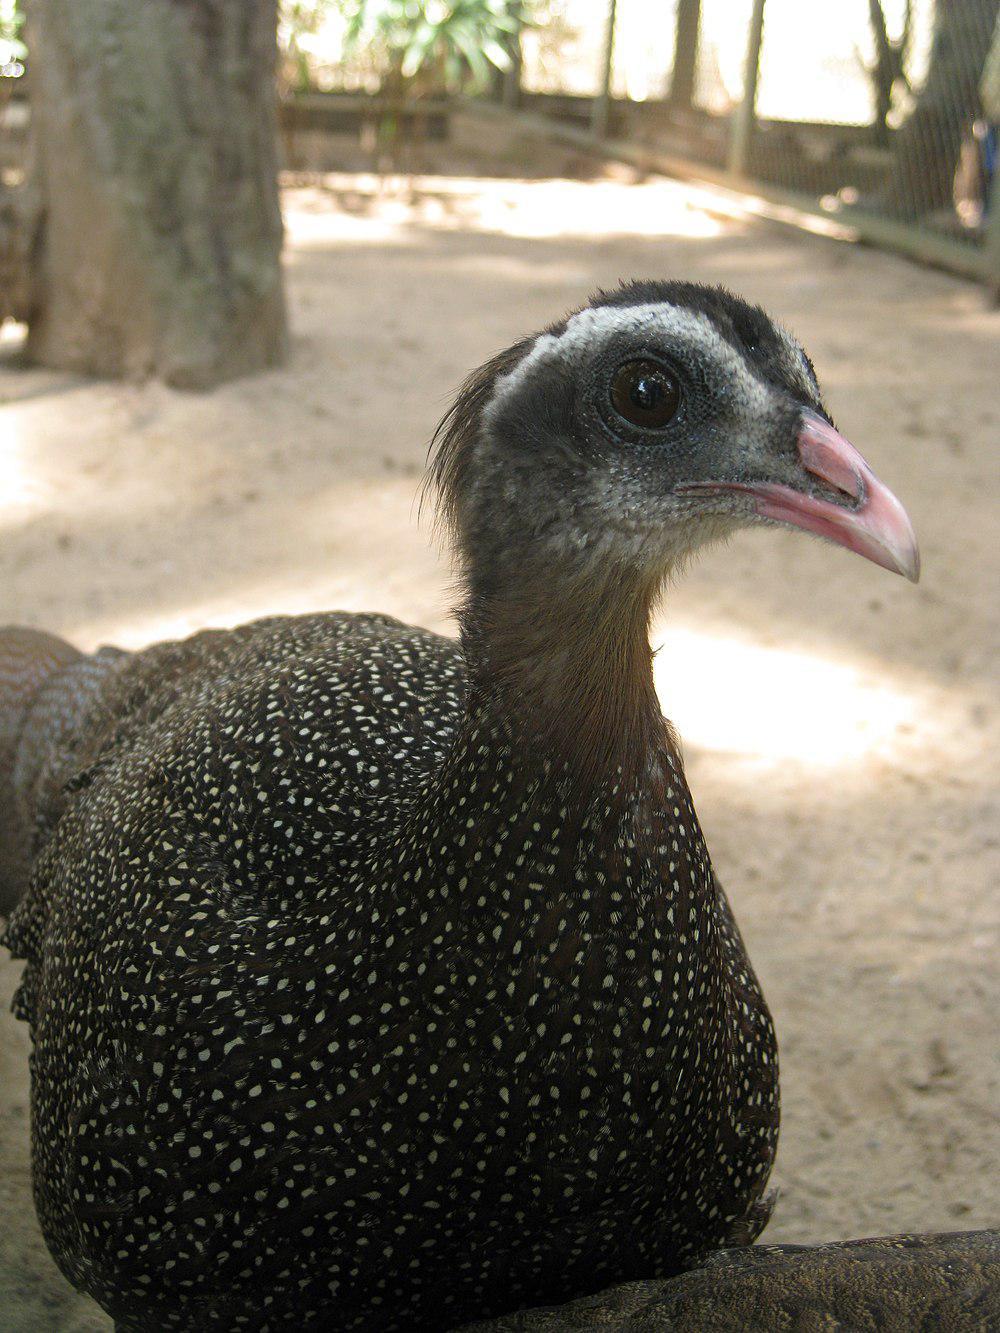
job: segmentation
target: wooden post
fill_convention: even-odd
[[[701,0],[678,0],[676,16],[674,52],[669,95],[669,102],[673,108],[684,110],[691,109],[695,85],[700,24]]]
[[[728,167],[731,174],[736,177],[742,177],[745,173],[755,122],[755,110],[762,40],[765,0],[753,0],[747,43],[744,70],[744,82],[742,100],[735,109],[732,120]]]
[[[508,34],[505,44],[510,58],[510,65],[502,72],[501,89],[501,104],[510,111],[519,109],[521,102],[522,57],[521,46],[522,9],[518,5],[517,16],[517,31]]]
[[[609,124],[611,78],[612,74],[617,4],[615,0],[609,0],[606,23],[601,88],[592,105],[591,128],[594,135],[600,138],[606,137]]]

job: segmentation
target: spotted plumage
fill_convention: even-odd
[[[458,642],[378,616],[332,614],[268,620],[142,651],[55,663],[28,703],[18,694],[20,744],[34,755],[32,879],[7,936],[28,963],[16,1008],[32,1024],[34,1187],[45,1238],[65,1273],[128,1329],[439,1330],[523,1305],[556,1302],[626,1278],[670,1275],[724,1244],[749,1242],[767,1219],[762,1198],[778,1134],[777,1067],[772,1024],[702,838],[675,741],[653,694],[646,621],[662,581],[690,549],[751,519],[744,488],[720,500],[722,480],[794,476],[801,415],[823,413],[811,369],[794,342],[736,297],[679,284],[646,284],[597,298],[589,309],[496,360],[470,381],[445,423],[435,466],[467,587]],[[638,422],[615,423],[601,386],[626,356]],[[676,388],[681,422],[647,427]],[[707,481],[717,489],[689,498],[681,484]]]

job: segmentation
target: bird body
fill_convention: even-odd
[[[744,450],[759,471],[767,428],[781,441],[766,484],[782,492],[820,404],[810,369],[776,333],[765,373],[714,317],[665,286],[651,315],[648,287],[518,346],[470,380],[445,424],[435,471],[455,533],[467,590],[458,642],[381,617],[331,614],[265,621],[135,653],[60,663],[43,688],[78,700],[74,721],[45,752],[46,780],[36,784],[32,881],[8,931],[11,948],[29,960],[17,1006],[32,1025],[34,1178],[42,1229],[63,1270],[128,1328],[439,1329],[525,1304],[559,1301],[629,1277],[668,1276],[722,1245],[751,1241],[768,1217],[763,1195],[777,1137],[777,1061],[772,1023],[700,833],[677,747],[652,688],[647,618],[661,582],[687,550],[746,519],[747,470],[728,476],[736,512],[719,500],[720,475],[695,464],[690,434],[721,438],[673,367],[686,364],[670,338],[704,361],[689,378],[730,385],[721,410],[758,423]],[[800,527],[834,509],[857,527],[876,489],[844,501],[850,447],[816,416],[811,462],[828,475]],[[611,391],[596,401],[579,359],[610,365]],[[688,432],[673,450],[653,450],[682,411]],[[900,525],[880,510],[875,535],[900,549]]]
[[[732,1237],[766,1182],[777,1133],[776,1060],[770,1020],[707,857],[677,758],[667,744],[652,759],[656,781],[578,799],[570,778],[526,762],[510,722],[469,701],[462,658],[454,642],[380,618],[332,615],[260,622],[222,640],[162,646],[111,663],[91,716],[115,720],[86,757],[10,938],[32,960],[18,1005],[33,1026],[37,1198],[46,1236],[67,1271],[129,1327],[132,1309],[166,1327],[236,1327],[246,1308],[346,1327],[439,1327],[442,1312],[502,1308],[523,1293],[557,1300],[602,1277],[671,1271]],[[437,1276],[417,1284],[408,1269],[415,1256]],[[151,1303],[144,1287],[170,1292]]]

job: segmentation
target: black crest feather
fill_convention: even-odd
[[[423,489],[422,500],[431,491],[438,497],[439,516],[454,534],[457,506],[465,488],[468,465],[480,426],[483,411],[493,395],[497,381],[512,371],[527,353],[536,338],[532,335],[497,353],[467,377],[454,401],[434,432],[428,451],[429,466]]]

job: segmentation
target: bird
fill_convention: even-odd
[[[947,1333],[979,1333],[1000,1327],[1000,1230],[897,1235],[809,1245],[761,1245],[716,1251],[701,1265],[666,1281],[630,1282],[561,1307],[527,1311],[466,1326],[459,1333],[573,1333],[586,1328],[633,1333],[744,1333],[748,1330],[805,1329],[877,1329],[889,1333],[908,1333],[916,1329],[932,1329]]]
[[[677,280],[628,281],[490,359],[466,380],[433,438],[427,482],[453,544],[461,592],[456,639],[375,614],[322,613],[266,619],[128,653],[109,648],[89,656],[28,629],[0,634],[4,782],[15,798],[0,830],[14,907],[5,942],[27,964],[14,1007],[31,1026],[33,1182],[40,1227],[62,1271],[126,1329],[438,1330],[530,1305],[561,1302],[627,1279],[670,1277],[724,1246],[750,1244],[767,1221],[779,1116],[777,1048],[772,1020],[697,821],[677,740],[654,691],[648,623],[662,589],[697,550],[746,526],[793,526],[916,580],[920,561],[906,511],[834,425],[803,347],[761,309],[723,289]]]

